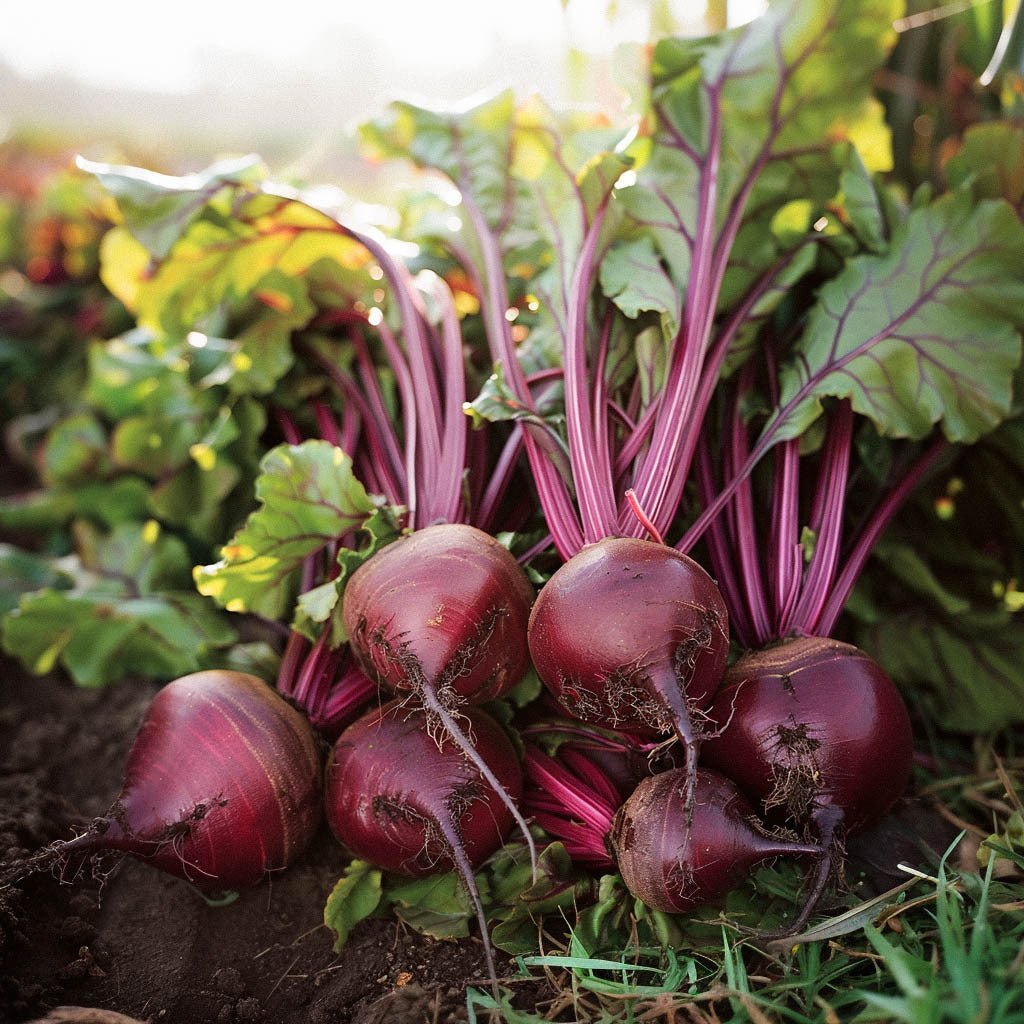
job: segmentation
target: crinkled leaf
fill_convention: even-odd
[[[335,885],[327,900],[324,910],[324,923],[335,935],[334,951],[341,952],[353,928],[361,921],[372,915],[380,903],[382,896],[381,871],[361,860],[353,860]]]
[[[341,546],[336,560],[340,570],[334,578],[300,595],[297,602],[293,627],[312,640],[316,639],[323,623],[330,621],[331,642],[334,647],[348,639],[340,613],[340,599],[348,580],[356,569],[384,547],[398,538],[402,529],[399,522],[401,510],[385,505],[377,508],[360,526],[360,536],[364,541],[357,547]]]
[[[774,210],[802,196],[820,204],[834,193],[838,171],[827,150],[837,138],[852,136],[856,126],[878,122],[878,109],[866,110],[872,74],[895,39],[891,24],[897,12],[896,0],[845,0],[830,4],[809,4],[802,0],[773,3],[765,15],[740,28],[704,39],[668,38],[656,44],[652,64],[653,136],[638,143],[637,152],[642,162],[636,186],[622,190],[621,197],[632,218],[653,238],[681,292],[689,288],[695,244],[705,253],[727,246],[748,264],[753,250],[748,245],[732,247],[734,236],[718,237],[731,219],[754,218],[760,234],[768,234]],[[746,273],[755,277],[772,264],[771,248],[760,245],[763,258]]]
[[[458,874],[450,872],[445,874],[433,875],[387,887],[387,897],[398,917],[416,931],[437,938],[463,938],[469,934],[469,923],[475,914],[469,896]],[[487,897],[486,879],[478,875],[476,883],[484,901]]]
[[[159,259],[166,255],[187,226],[204,211],[204,207],[230,183],[259,181],[266,171],[258,157],[250,155],[218,162],[201,172],[184,176],[170,176],[130,166],[105,164],[79,158],[78,165],[85,172],[96,176],[110,195],[116,200],[125,225],[153,256]]]
[[[493,858],[489,874],[492,882],[493,903],[504,906],[494,915],[499,919],[492,932],[492,938],[496,946],[513,955],[529,953],[536,950],[538,930],[544,915],[570,910],[585,899],[592,886],[591,881],[574,868],[562,844],[557,842],[548,845],[539,853],[537,879],[532,879],[530,865],[521,854],[517,857],[503,857],[504,850]],[[512,851],[518,847],[506,847]]]
[[[252,611],[275,619],[291,613],[297,572],[305,558],[360,527],[377,506],[353,474],[351,457],[325,441],[308,441],[296,446],[280,445],[263,458],[254,489],[259,507],[222,550],[222,559],[211,565],[195,567],[194,578],[200,592],[232,611]]]
[[[48,485],[72,484],[103,476],[109,471],[108,440],[103,424],[91,413],[83,412],[70,415],[59,421],[48,433],[41,456],[41,472],[44,482]]]
[[[377,159],[404,157],[418,166],[440,170],[461,190],[471,194],[492,228],[498,228],[509,215],[511,180],[508,173],[515,109],[514,96],[509,89],[477,105],[454,111],[432,111],[403,101],[390,104],[384,114],[360,127],[361,144],[368,155]]]
[[[891,436],[921,438],[938,423],[951,441],[973,441],[1000,422],[1010,408],[1013,372],[1020,359],[1020,327],[1024,305],[1024,281],[1018,273],[1024,253],[1024,228],[1008,204],[988,201],[975,206],[967,195],[946,195],[928,206],[915,209],[893,239],[889,253],[856,258],[822,288],[792,362],[782,371],[780,407],[766,426],[761,440],[777,441],[798,436],[818,417],[825,396],[849,398],[855,410],[873,420],[878,430]]]
[[[664,315],[666,335],[673,335],[678,328],[681,316],[682,294],[667,272],[650,237],[638,236],[612,245],[601,261],[599,275],[602,290],[626,316],[635,319],[643,312],[650,310]]]
[[[974,620],[968,628],[958,628],[955,620],[932,618],[909,612],[902,614],[891,613],[858,633],[858,642],[878,660],[906,691],[926,700],[939,724],[955,732],[993,732],[1024,721],[1024,677],[1020,671],[1024,660],[1024,621],[1005,620],[987,629]]]
[[[148,246],[151,259],[145,266],[122,238],[104,251],[111,286],[131,303],[141,326],[179,336],[197,330],[229,334],[234,346],[230,374],[219,379],[237,393],[268,393],[292,363],[288,340],[292,331],[308,322],[313,313],[306,276],[316,264],[328,260],[352,274],[370,264],[368,251],[349,237],[330,216],[262,181],[261,169],[249,175],[226,173],[216,166],[203,174],[172,179],[135,168],[114,168],[108,175],[113,184],[128,182],[131,224],[159,222],[159,237],[134,235]]]
[[[464,405],[464,410],[470,417],[474,427],[479,427],[488,422],[498,422],[522,420],[546,426],[555,431],[562,418],[561,410],[554,404],[549,405],[550,415],[546,416],[543,409],[539,409],[535,412],[528,410],[517,398],[508,384],[501,364],[496,364],[493,372],[485,381],[477,397]]]
[[[187,589],[189,560],[186,549],[179,539],[162,534],[155,522],[120,525],[107,535],[83,527],[78,530],[79,553],[56,564],[74,585],[60,590],[44,589],[25,594],[3,623],[3,648],[20,659],[32,672],[45,673],[61,663],[80,685],[100,687],[133,672],[156,678],[169,678],[202,668],[210,651],[228,645],[236,638],[232,628],[212,605]]]
[[[0,526],[11,529],[49,529],[61,527],[78,517],[112,527],[124,522],[136,521],[145,518],[148,506],[149,482],[134,476],[124,476],[113,480],[81,484],[71,489],[53,488],[25,493],[0,500]]]

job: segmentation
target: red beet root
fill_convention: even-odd
[[[728,774],[751,800],[794,826],[808,828],[826,850],[797,927],[805,922],[837,865],[843,836],[878,821],[900,797],[909,779],[912,757],[912,730],[907,711],[894,684],[878,664],[854,646],[830,639],[804,636],[746,655],[731,667],[709,713],[721,730],[704,744],[701,755],[705,764]]]
[[[529,622],[529,649],[539,676],[562,706],[575,718],[648,735],[674,729],[686,748],[687,767],[692,776],[696,769],[698,735],[692,724],[691,709],[707,707],[724,672],[728,650],[728,612],[714,582],[697,563],[673,548],[641,539],[608,538],[581,550],[555,573],[540,592]]]
[[[512,826],[512,816],[477,769],[448,737],[438,743],[428,733],[424,714],[394,702],[363,716],[342,733],[335,746],[326,777],[326,816],[334,835],[356,855],[384,869],[414,877],[453,869],[458,863],[448,834],[455,834],[469,864],[476,866],[502,844]],[[519,799],[522,787],[521,770],[512,744],[497,724],[483,710],[472,708],[465,713],[478,752],[514,799]]]
[[[616,815],[611,841],[622,878],[631,893],[652,909],[675,913],[721,899],[759,863],[783,855],[815,855],[821,852],[817,845],[791,842],[768,833],[761,828],[750,806],[731,781],[716,772],[701,768],[697,773],[691,815],[686,814],[687,773],[680,768],[644,779]]]
[[[390,690],[435,695],[449,710],[461,703],[482,703],[502,695],[518,682],[527,669],[526,629],[534,591],[513,556],[488,534],[464,524],[442,524],[423,528],[383,549],[355,572],[345,588],[342,617],[354,651],[368,674]]]
[[[163,688],[150,705],[128,757],[123,789],[108,814],[77,839],[56,844],[42,855],[80,851],[122,851],[208,891],[240,888],[258,883],[268,872],[283,869],[303,851],[320,823],[322,768],[316,742],[307,721],[260,678],[232,671],[205,671],[182,677]]]
[[[863,828],[881,818],[902,794],[909,778],[912,756],[912,735],[908,713],[893,683],[877,663],[853,646],[833,640],[805,636],[745,656],[730,668],[710,712],[722,732],[708,739],[701,750],[704,763],[729,775],[752,800],[800,825],[820,819],[823,813],[839,812],[846,832]]]
[[[512,815],[526,839],[534,865],[537,856],[531,835],[512,798],[461,728],[453,712],[462,704],[478,704],[502,695],[518,682],[528,667],[526,631],[534,591],[514,557],[491,536],[469,525],[448,523],[423,528],[381,550],[355,572],[345,588],[342,616],[353,651],[367,674],[391,691],[411,691],[421,702],[431,721],[471,760]]]
[[[411,711],[397,701],[364,715],[342,733],[335,745],[326,778],[326,816],[333,833],[351,852],[383,869],[416,877],[457,869],[470,894],[485,941],[492,980],[495,972],[481,903],[472,870],[504,842],[515,819],[503,798],[452,738],[445,736],[438,743],[427,731],[427,718],[422,711]],[[470,708],[465,713],[479,759],[486,763],[505,794],[518,801],[522,791],[522,773],[513,745],[499,726],[482,709]]]

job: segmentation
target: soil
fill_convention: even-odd
[[[34,1020],[61,1006],[100,1008],[150,1022],[181,1024],[233,1024],[252,1021],[279,1024],[359,1024],[465,1020],[467,985],[487,985],[482,945],[476,938],[450,943],[424,938],[391,919],[364,921],[351,935],[342,954],[332,952],[333,935],[322,924],[323,903],[347,861],[341,849],[323,828],[307,853],[287,871],[223,906],[210,906],[193,888],[129,858],[107,865],[105,878],[88,869],[76,877],[41,874],[0,893],[0,1024]],[[57,677],[31,678],[9,660],[0,660],[0,864],[65,837],[106,811],[116,796],[127,751],[155,687],[135,679],[98,691],[82,690]],[[499,972],[512,966],[499,960]]]

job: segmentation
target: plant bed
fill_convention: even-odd
[[[466,1019],[466,986],[487,983],[480,940],[434,941],[390,918],[363,922],[351,935],[342,953],[332,952],[333,938],[323,923],[323,902],[346,863],[345,855],[324,828],[305,855],[286,872],[245,893],[228,906],[210,906],[194,888],[128,859],[109,865],[106,877],[38,875],[4,896],[0,984],[0,1021],[28,1021],[61,1004],[106,1008],[142,1019],[217,1024],[228,1021],[315,1022]],[[3,807],[0,860],[70,834],[106,810],[117,789],[125,755],[156,687],[133,678],[99,691],[78,689],[59,677],[31,678],[16,664],[4,658],[0,777]]]

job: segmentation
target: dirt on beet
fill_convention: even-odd
[[[0,1023],[37,1020],[58,1006],[101,1008],[146,1021],[203,1024],[263,1021],[278,1024],[329,1024],[466,1020],[466,987],[486,984],[485,961],[478,939],[444,943],[419,936],[391,918],[361,923],[340,954],[332,950],[332,935],[322,924],[323,903],[346,863],[344,853],[323,828],[307,853],[291,868],[224,906],[210,906],[193,888],[129,858],[104,864],[105,876],[88,865],[72,878],[73,862],[60,879],[49,874],[29,878],[0,893]],[[9,863],[56,839],[67,838],[109,807],[116,797],[127,752],[155,687],[135,679],[99,691],[81,690],[58,678],[32,678],[6,658],[0,662],[0,863]]]

